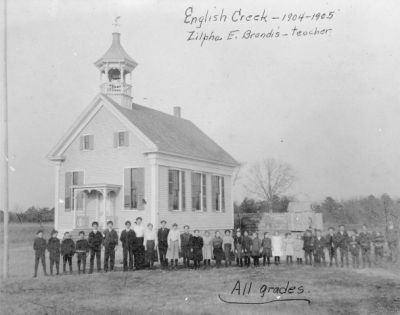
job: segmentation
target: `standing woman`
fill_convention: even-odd
[[[144,234],[144,243],[146,259],[149,264],[149,269],[153,269],[155,257],[156,257],[156,247],[158,246],[156,234],[154,230],[153,229],[153,224],[149,223],[146,230]]]
[[[212,242],[213,240],[211,236],[209,231],[207,231],[206,230],[205,235],[203,238],[203,252],[204,266],[204,270],[207,266],[207,263],[210,268],[210,265],[212,257]]]
[[[262,250],[262,245],[261,247],[262,242],[259,237],[257,232],[253,232],[253,237],[251,251],[251,255],[253,258],[255,268],[257,266],[259,266],[259,261],[260,253]]]
[[[272,245],[272,254],[274,257],[275,264],[278,265],[280,264],[280,256],[283,256],[283,239],[281,235],[276,230],[275,235],[273,235],[271,239]]]
[[[234,241],[234,245],[236,258],[236,262],[237,266],[243,267],[243,237],[242,237],[240,229],[238,227]]]
[[[249,267],[250,265],[251,248],[252,244],[252,240],[247,231],[244,232],[243,243],[243,250],[244,254],[245,266]]]
[[[168,248],[166,256],[166,258],[170,260],[171,264],[170,263],[171,270],[174,266],[174,261],[175,263],[175,269],[177,269],[178,265],[179,253],[181,249],[181,242],[180,233],[177,228],[178,226],[175,222],[172,227],[172,230],[169,231],[168,236]]]
[[[220,232],[216,230],[214,239],[212,240],[213,254],[216,261],[216,265],[218,269],[221,265],[222,259],[224,258],[224,254],[222,246],[223,242],[223,240],[220,235]]]
[[[194,268],[195,270],[199,269],[201,261],[203,258],[202,252],[203,244],[203,239],[199,234],[199,230],[194,230],[194,234],[191,240],[191,248],[194,264]]]

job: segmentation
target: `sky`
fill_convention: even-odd
[[[99,91],[99,74],[93,63],[105,53],[111,43],[112,23],[115,16],[120,16],[121,41],[125,49],[140,65],[133,72],[133,101],[171,114],[173,106],[181,106],[183,117],[191,120],[240,162],[247,166],[263,158],[276,158],[292,165],[296,175],[296,181],[288,193],[300,199],[319,200],[331,196],[338,199],[386,193],[399,198],[400,167],[400,108],[399,103],[400,71],[400,26],[396,14],[400,8],[398,0],[376,1],[359,0],[331,1],[174,1],[97,1],[9,0],[8,23],[8,80],[9,92],[10,210],[22,210],[30,205],[52,207],[54,198],[54,167],[45,156]],[[229,17],[236,9],[248,15],[267,14],[269,21],[205,22],[201,28],[183,22],[187,7],[193,7],[193,16],[204,15],[206,11],[217,14],[223,9]],[[282,31],[290,34],[286,37],[244,40],[244,39],[200,42],[187,40],[190,30],[225,35],[232,30],[260,32]],[[275,21],[270,17],[304,12],[310,14],[335,11],[331,20]],[[303,30],[331,29],[326,36],[291,37],[293,26]],[[239,200],[246,195],[240,180],[235,187],[235,199]]]

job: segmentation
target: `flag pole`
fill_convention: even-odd
[[[3,39],[3,88],[2,117],[2,155],[1,160],[3,163],[3,173],[1,185],[1,208],[3,211],[4,234],[3,255],[3,279],[7,279],[9,274],[9,244],[8,240],[9,202],[8,179],[9,171],[8,148],[8,110],[7,79],[7,0],[4,0],[3,13],[3,32],[4,30]]]

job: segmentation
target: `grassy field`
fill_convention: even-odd
[[[68,275],[49,277],[44,277],[40,269],[39,279],[32,279],[33,265],[32,236],[37,229],[38,225],[11,225],[10,230],[11,254],[10,279],[0,285],[0,314],[236,314],[400,314],[400,266],[387,265],[383,268],[360,269],[320,268],[305,266],[273,266],[269,268],[240,268],[236,267],[196,271],[190,270],[164,271],[163,270],[103,273],[90,275]],[[281,301],[267,304],[229,304],[221,301],[220,297],[228,302],[253,303],[261,303],[276,300]],[[304,299],[311,300],[310,305],[305,301],[282,301],[289,298]],[[288,287],[296,287],[291,294],[284,290],[289,281]],[[237,287],[240,280],[240,296],[237,290],[233,291]],[[52,226],[43,226],[48,233]],[[280,289],[281,293],[273,293],[276,287]]]

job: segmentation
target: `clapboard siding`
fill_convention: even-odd
[[[151,200],[150,195],[150,164],[144,153],[148,149],[142,141],[133,133],[129,132],[129,147],[114,148],[114,132],[127,130],[125,126],[110,112],[106,108],[102,107],[92,120],[90,121],[82,131],[80,135],[87,134],[94,135],[94,150],[90,151],[80,151],[80,137],[76,138],[63,154],[66,158],[60,168],[60,199],[64,201],[65,193],[65,172],[79,170],[84,171],[84,178],[85,184],[105,183],[121,185],[121,189],[116,198],[116,215],[118,218],[119,228],[123,227],[123,223],[127,220],[134,221],[137,216],[143,217],[144,222],[148,222],[150,219]],[[145,167],[145,199],[146,201],[145,210],[123,210],[123,179],[125,167]],[[59,229],[72,228],[73,212],[66,212],[63,203],[60,203],[59,214]],[[90,204],[89,211],[93,213],[94,205]]]

